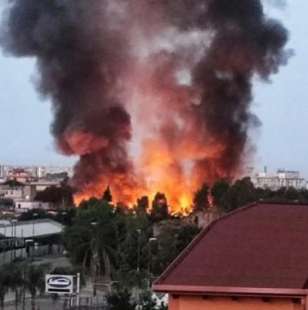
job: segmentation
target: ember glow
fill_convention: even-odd
[[[203,182],[211,183],[220,178],[233,178],[240,173],[250,145],[248,131],[260,122],[250,111],[253,77],[257,76],[267,81],[272,73],[276,73],[280,65],[286,63],[288,52],[284,48],[287,41],[287,32],[278,22],[265,16],[261,0],[86,0],[59,0],[55,1],[13,0],[7,12],[1,43],[5,51],[18,56],[36,57],[39,71],[38,88],[43,95],[52,99],[55,118],[52,129],[58,148],[64,155],[79,155],[72,183],[77,190],[76,202],[94,196],[101,197],[103,190],[110,185],[115,202],[134,204],[137,198],[147,194],[151,200],[158,191],[166,194],[172,212],[183,212],[191,207],[193,194]]]

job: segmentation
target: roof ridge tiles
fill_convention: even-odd
[[[193,288],[224,287],[234,288],[239,287],[251,288],[294,289],[307,289],[308,248],[302,246],[308,233],[308,204],[290,203],[275,203],[259,201],[235,210],[221,217],[202,230],[153,284],[153,288],[159,291],[169,287],[179,288],[185,286],[189,290]],[[233,264],[226,266],[225,259]]]
[[[156,281],[154,281],[153,285],[157,285],[158,284],[168,277],[171,272],[178,266],[191,251],[208,232],[215,226],[218,221],[221,221],[226,219],[240,212],[246,211],[246,210],[259,205],[259,203],[257,202],[253,202],[243,207],[242,207],[230,212],[215,220],[211,223],[198,234],[191,242],[175,259],[167,268]]]

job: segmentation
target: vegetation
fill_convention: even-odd
[[[25,267],[24,274],[24,286],[31,296],[31,300],[32,310],[36,310],[36,301],[37,293],[43,293],[45,285],[45,274],[47,267],[48,266],[38,266],[30,264]]]
[[[15,179],[11,180],[7,180],[6,182],[2,183],[2,185],[6,185],[12,188],[19,187],[25,186],[24,185],[24,183],[19,182]]]
[[[80,266],[84,273],[91,275],[95,282],[100,281],[107,282],[111,280],[120,284],[121,288],[129,291],[136,287],[142,289],[148,288],[153,278],[159,275],[166,267],[185,247],[200,230],[197,226],[172,217],[164,210],[168,208],[164,196],[158,193],[154,200],[155,209],[148,213],[144,199],[132,210],[124,209],[120,207],[115,208],[106,199],[91,199],[81,205],[71,226],[66,228],[64,235],[64,241],[73,264]]]
[[[53,207],[58,209],[59,208],[72,207],[73,205],[73,192],[72,188],[68,185],[66,181],[62,182],[62,183],[60,187],[54,186],[47,187],[45,190],[37,193],[35,199],[37,201],[44,202],[52,204]]]
[[[3,209],[12,208],[14,207],[14,201],[12,199],[8,198],[0,198],[0,208],[5,208]]]
[[[60,209],[51,213],[52,212],[47,212],[46,210],[40,209],[33,209],[21,214],[19,217],[20,222],[21,221],[28,221],[38,219],[51,219],[59,222],[67,226],[70,226],[76,214],[76,208],[68,208],[64,209]]]
[[[246,177],[229,184],[226,180],[220,180],[213,185],[211,189],[211,193],[213,200],[213,205],[217,207],[222,213],[226,213],[256,201],[260,201],[274,203],[308,203],[308,189],[303,189],[297,190],[293,187],[285,188],[284,187],[277,190],[255,188],[249,177]]]
[[[109,186],[103,194],[101,199],[93,198],[82,203],[76,214],[71,226],[67,227],[64,234],[64,241],[73,264],[80,267],[84,273],[89,275],[97,282],[102,281],[119,283],[120,288],[130,293],[134,288],[145,290],[150,284],[191,241],[199,231],[199,227],[189,218],[178,217],[168,214],[168,208],[167,197],[162,193],[156,193],[150,209],[148,197],[141,197],[133,209],[126,208],[122,205],[112,206],[112,194]],[[308,190],[297,191],[291,188],[277,191],[264,190],[256,188],[249,178],[244,178],[231,183],[226,180],[220,180],[211,186],[205,184],[195,193],[193,211],[207,212],[214,208],[221,214],[227,213],[257,200],[276,202],[287,201],[308,201]]]
[[[209,200],[209,187],[205,182],[201,187],[195,194],[193,203],[195,212],[196,211],[204,211],[209,208],[210,205]]]
[[[2,265],[0,268],[0,308],[4,310],[4,299],[6,294],[10,290],[15,291],[15,304],[17,309],[18,304],[22,301],[24,309],[25,297],[26,292],[29,292],[31,296],[31,301],[32,309],[35,310],[36,308],[36,298],[38,293],[42,293],[44,289],[45,274],[48,267],[48,265],[34,265],[23,262],[18,263],[13,263]]]
[[[96,292],[96,283],[108,284],[111,292],[108,298],[109,309],[135,309],[135,305],[142,305],[143,309],[167,309],[163,304],[159,308],[149,295],[151,283],[191,241],[196,236],[200,230],[196,224],[193,217],[184,217],[169,214],[167,198],[162,192],[156,194],[150,206],[149,197],[141,197],[134,208],[129,209],[121,204],[112,205],[112,190],[108,187],[102,195],[101,199],[93,198],[81,203],[79,208],[60,209],[51,214],[41,210],[32,210],[22,215],[20,219],[25,220],[41,218],[51,218],[61,222],[66,226],[63,238],[67,251],[75,269],[66,272],[75,274],[77,270],[81,272],[83,282],[86,277],[91,277],[94,284],[94,296]],[[220,180],[210,186],[204,183],[195,194],[193,201],[193,212],[211,212],[215,210],[221,215],[258,200],[266,202],[295,202],[308,203],[308,189],[296,190],[292,188],[282,188],[276,191],[265,189],[255,188],[249,177],[234,181]],[[44,268],[22,263],[15,263],[14,268],[6,265],[1,268],[0,287],[0,307],[3,307],[3,301],[8,289],[15,291],[17,303],[23,295],[21,291],[28,291],[32,297],[32,306],[34,310],[37,295],[42,289]],[[58,269],[50,272],[65,274],[65,270]]]

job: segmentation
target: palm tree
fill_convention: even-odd
[[[84,272],[87,271],[91,271],[93,277],[93,281],[96,282],[97,278],[102,276],[107,280],[111,280],[111,271],[114,264],[117,245],[117,231],[114,220],[115,216],[114,212],[110,205],[105,201],[92,199],[85,203],[83,208],[80,209],[74,224],[65,231],[65,242],[73,262],[82,266]]]
[[[18,264],[11,264],[8,268],[10,271],[8,278],[8,284],[10,289],[15,292],[15,309],[17,310],[18,308],[18,304],[20,300],[21,292],[21,288],[23,288],[24,281],[23,276],[22,269],[22,265]]]
[[[0,270],[0,308],[3,310],[4,308],[4,302],[5,296],[7,293],[9,289],[9,280],[10,270],[11,269],[7,268],[7,265],[3,265]]]
[[[42,292],[44,291],[45,279],[45,272],[48,266],[44,265],[34,265],[32,264],[28,266],[27,267],[25,271],[25,280],[24,278],[26,288],[29,292],[31,296],[31,301],[32,309],[35,310],[36,306],[36,300],[37,292],[43,293]]]

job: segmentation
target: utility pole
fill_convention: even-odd
[[[149,282],[149,288],[151,287],[152,277],[151,271],[152,267],[152,253],[151,246],[152,242],[157,241],[157,238],[153,237],[152,236],[149,240],[148,245],[148,266]]]
[[[138,236],[137,243],[137,271],[139,274],[140,268],[140,241],[141,229],[137,229]]]
[[[96,297],[97,284],[97,280],[98,258],[98,241],[97,222],[92,222],[91,225],[93,226],[94,230],[94,245],[92,249],[92,255],[93,267],[92,265],[94,275],[93,276],[93,296]]]

